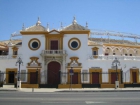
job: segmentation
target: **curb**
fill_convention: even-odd
[[[0,91],[17,91],[19,90],[14,90],[4,89],[0,89]]]
[[[84,91],[76,90],[78,91],[74,90],[71,90],[67,91],[54,91],[57,92],[140,92],[140,90],[88,90]]]

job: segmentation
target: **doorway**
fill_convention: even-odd
[[[61,68],[60,63],[56,62],[57,61],[53,61],[49,63],[48,66],[48,84],[52,85],[56,85],[60,84],[60,70]]]
[[[15,73],[14,71],[10,71],[8,72],[9,78],[8,79],[8,83],[14,83],[15,75],[14,77]]]
[[[99,72],[92,72],[92,84],[99,84]]]
[[[37,73],[35,72],[30,72],[30,84],[37,84]]]
[[[115,82],[117,79],[116,73],[115,72],[111,72],[111,84],[115,84]]]
[[[137,83],[137,73],[136,72],[132,72],[132,79],[133,83]]]
[[[73,72],[75,73],[71,76],[72,78],[72,84],[78,84],[78,72]]]

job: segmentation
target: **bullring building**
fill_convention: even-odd
[[[139,36],[137,37],[124,33],[110,32],[95,30],[89,30],[87,22],[84,26],[77,23],[75,16],[70,25],[66,26],[61,25],[60,29],[50,29],[48,23],[45,27],[41,25],[40,19],[37,20],[36,24],[27,28],[23,26],[20,32],[21,39],[13,39],[5,41],[0,41],[0,70],[3,75],[3,79],[5,84],[16,84],[19,76],[21,80],[21,88],[30,88],[34,87],[53,88],[70,88],[70,83],[73,88],[91,87],[108,88],[115,88],[115,81],[118,81],[118,87],[125,87],[130,84],[140,84],[140,76],[139,72],[140,66],[140,43],[138,43]],[[135,41],[130,40],[126,40],[127,36],[135,39]],[[19,63],[16,61],[20,59],[22,63],[19,68]],[[117,39],[116,37],[121,37],[121,39]],[[72,74],[71,74],[70,70],[72,70]]]

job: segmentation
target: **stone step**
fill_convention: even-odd
[[[14,85],[3,85],[3,88],[14,88]]]

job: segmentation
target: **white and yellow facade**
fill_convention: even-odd
[[[0,55],[0,68],[1,72],[5,72],[6,74],[5,76],[6,84],[12,83],[16,83],[16,74],[18,71],[18,66],[15,65],[18,57],[21,57],[23,64],[20,69],[22,73],[26,74],[21,76],[22,80],[22,87],[34,87],[43,86],[48,86],[56,85],[60,88],[69,88],[71,82],[71,78],[69,73],[72,66],[74,71],[72,87],[75,88],[82,88],[83,84],[92,85],[96,84],[100,84],[100,88],[112,88],[116,86],[112,83],[113,75],[110,73],[116,73],[116,70],[112,68],[112,63],[116,56],[119,60],[121,65],[117,68],[118,75],[118,79],[120,83],[120,87],[124,87],[124,84],[130,84],[134,83],[139,84],[140,82],[140,77],[139,73],[140,65],[139,66],[140,60],[140,45],[125,44],[115,43],[95,43],[99,39],[93,38],[95,40],[90,40],[90,30],[82,26],[77,23],[75,17],[72,24],[59,30],[49,30],[49,27],[46,28],[42,26],[40,20],[37,21],[36,25],[28,28],[24,28],[20,32],[22,36],[21,42],[14,44],[9,41],[8,47],[9,51],[8,55]],[[35,75],[33,74],[38,70],[39,74],[38,79],[38,83],[35,83],[33,79]],[[10,71],[15,73],[13,77],[14,79],[10,82],[9,75]],[[122,69],[124,76],[121,83],[121,77],[120,73]]]

